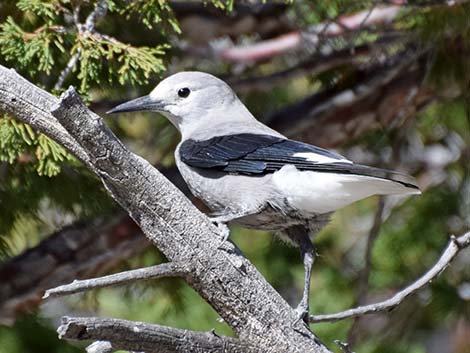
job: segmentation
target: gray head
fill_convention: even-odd
[[[180,72],[169,77],[160,82],[150,94],[130,101],[122,104],[110,110],[108,113],[143,111],[149,111],[162,113],[166,117],[183,133],[188,127],[197,125],[203,121],[217,116],[222,111],[226,111],[233,107],[241,104],[232,89],[223,81],[212,75],[201,72]]]

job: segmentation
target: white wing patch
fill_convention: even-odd
[[[348,205],[361,199],[374,195],[415,194],[419,193],[419,190],[408,188],[398,183],[389,180],[366,176],[329,173],[297,170],[295,166],[291,165],[286,165],[273,174],[272,181],[277,191],[291,206],[300,211],[311,213],[321,214],[333,211]]]
[[[293,154],[295,155],[292,156],[295,157],[303,158],[314,163],[348,163],[352,164],[353,162],[344,158],[343,159],[339,159],[333,158],[316,153],[312,152],[301,152]]]

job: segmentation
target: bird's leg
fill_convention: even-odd
[[[302,226],[295,226],[288,229],[286,232],[288,236],[295,244],[299,246],[304,266],[305,273],[304,280],[304,286],[302,299],[295,310],[298,314],[298,320],[302,320],[306,321],[309,311],[309,296],[311,280],[311,273],[316,253],[309,236],[309,230]]]
[[[309,297],[311,281],[311,272],[315,257],[315,250],[309,238],[306,237],[308,243],[306,247],[301,249],[301,254],[303,261],[305,273],[304,280],[304,286],[303,295],[301,300],[296,309],[299,319],[303,319],[305,320],[309,313]]]

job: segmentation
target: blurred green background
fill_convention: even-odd
[[[102,113],[120,102],[148,93],[162,77],[181,70],[205,70],[226,79],[256,116],[291,137],[335,149],[355,161],[415,174],[424,194],[406,199],[373,197],[336,212],[330,225],[315,238],[318,255],[313,272],[310,306],[313,314],[330,313],[387,298],[420,276],[436,262],[452,234],[461,235],[470,228],[470,4],[466,1],[443,2],[435,1],[388,2],[339,0],[278,2],[236,1],[86,1],[58,0],[8,1],[0,2],[0,63],[17,71],[36,84],[56,94],[73,84],[96,112]],[[167,279],[98,290],[40,304],[39,297],[46,288],[74,280],[165,262],[161,254],[142,240],[138,231],[107,195],[98,180],[60,146],[10,116],[0,115],[0,323],[0,353],[82,352],[85,344],[60,341],[55,332],[62,315],[91,315],[157,323],[182,328],[232,334],[228,326],[218,321],[218,314],[181,280]],[[311,325],[313,331],[333,350],[339,351],[332,341],[350,342],[355,353],[470,353],[470,252],[465,250],[437,280],[391,312],[337,322]],[[271,234],[232,227],[231,239],[290,304],[297,304],[303,287],[303,267],[297,250],[284,244]],[[136,114],[105,119],[116,134],[134,151],[165,171],[173,182],[185,189],[174,170],[173,150],[180,138],[163,116]],[[99,5],[105,9],[92,29],[82,26]],[[273,49],[262,53],[262,57],[251,56],[258,43],[273,43]],[[296,45],[283,50],[279,38],[298,38]],[[78,60],[69,72],[64,69],[75,55]],[[370,244],[370,265],[365,271]],[[237,57],[232,49],[242,49]]]

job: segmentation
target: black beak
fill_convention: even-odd
[[[164,105],[162,102],[152,100],[149,95],[140,97],[124,103],[117,106],[107,112],[107,114],[126,112],[147,111],[152,111],[159,112],[163,111]]]

